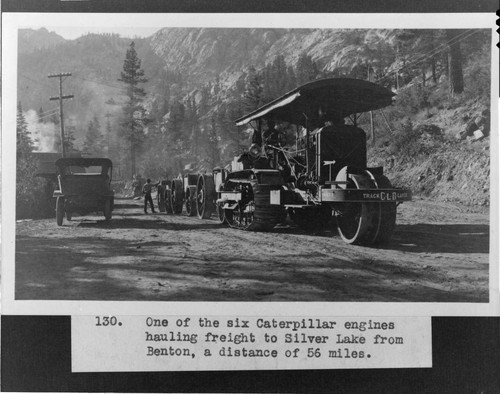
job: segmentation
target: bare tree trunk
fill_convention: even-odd
[[[136,162],[135,147],[132,141],[131,144],[130,151],[131,169],[131,176],[136,175]]]
[[[464,89],[463,79],[462,60],[460,41],[456,38],[460,31],[455,29],[450,29],[446,31],[448,41],[453,40],[449,45],[448,60],[450,91],[451,96],[454,96],[456,94],[462,93]]]

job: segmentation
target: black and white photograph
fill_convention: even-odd
[[[444,302],[489,303],[490,233],[491,30],[478,28],[448,29],[205,28],[185,27],[46,27],[42,25],[18,29],[15,300],[200,301]]]
[[[61,1],[45,9],[27,0],[17,6],[9,0],[2,10],[2,391],[133,392],[497,392],[499,289],[498,202],[499,184],[498,129],[499,63],[495,17],[480,7],[411,14],[421,8],[344,12],[318,3],[305,8],[305,3],[277,13],[279,6],[236,8],[222,1],[208,8],[170,3],[170,8],[128,1],[100,6],[91,1]]]

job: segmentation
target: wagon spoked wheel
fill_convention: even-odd
[[[166,210],[165,191],[165,186],[160,184],[160,185],[157,186],[157,202],[158,208],[160,212],[165,212]]]
[[[103,208],[105,220],[108,221],[112,218],[112,206],[111,200],[107,199],[109,200],[105,200],[104,205],[104,210]]]
[[[376,203],[364,202],[348,202],[343,204],[340,210],[340,214],[337,218],[338,231],[343,241],[349,244],[353,244],[368,245],[373,243],[372,231],[373,225],[377,215]],[[368,178],[356,175],[352,175],[348,182],[348,188],[354,189],[371,188],[371,183]]]
[[[63,197],[57,197],[56,202],[56,222],[58,226],[61,226],[63,222],[64,214],[64,202],[65,202]]]
[[[171,198],[171,190],[168,188],[166,188],[164,196],[165,196],[164,201],[165,199],[165,210],[167,214],[172,214],[173,212]]]
[[[197,212],[196,209],[196,190],[193,188],[189,187],[186,191],[186,203],[185,201],[186,212],[188,216],[195,216]]]
[[[215,189],[214,182],[212,177],[208,175],[200,175],[198,179],[196,190],[196,206],[199,219],[205,219],[209,218],[214,210],[214,201]]]
[[[182,212],[183,202],[183,195],[182,180],[178,179],[174,179],[172,182],[171,195],[171,200],[172,210],[174,214],[179,214]]]

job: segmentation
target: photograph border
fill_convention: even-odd
[[[196,314],[202,308],[205,315],[218,315],[222,314],[286,316],[290,315],[313,316],[335,315],[364,316],[491,316],[499,315],[498,252],[498,214],[499,210],[498,133],[491,133],[491,187],[490,226],[489,303],[481,303],[329,302],[246,302],[114,301],[43,301],[39,300],[21,301],[14,299],[15,281],[15,220],[15,197],[11,189],[15,182],[15,171],[5,170],[15,167],[15,134],[7,131],[15,129],[17,78],[17,29],[27,27],[50,27],[81,20],[81,15],[72,13],[4,13],[2,15],[2,78],[4,82],[2,98],[2,183],[2,305],[3,313],[26,315],[87,315],[109,313],[121,315],[156,314]],[[181,27],[330,28],[492,28],[491,116],[492,130],[498,130],[498,112],[494,106],[498,101],[498,52],[496,48],[495,15],[488,13],[462,14],[448,14],[446,18],[441,14],[418,14],[360,14],[325,14],[273,13],[263,14],[115,14],[112,20],[124,27],[132,23],[136,26]],[[93,26],[109,25],[109,14],[99,13],[84,23]]]

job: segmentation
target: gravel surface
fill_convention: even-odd
[[[305,233],[291,224],[279,226],[272,232],[244,232],[221,226],[215,218],[204,220],[183,215],[175,216],[162,213],[144,215],[141,200],[117,199],[112,221],[105,222],[103,216],[77,216],[58,227],[54,219],[19,221],[16,226],[16,300],[129,300],[200,301],[313,301],[466,302],[488,302],[489,238],[489,215],[487,209],[472,211],[467,207],[418,199],[398,207],[398,225],[390,242],[384,248],[370,248],[344,244],[334,229],[321,234]]]

